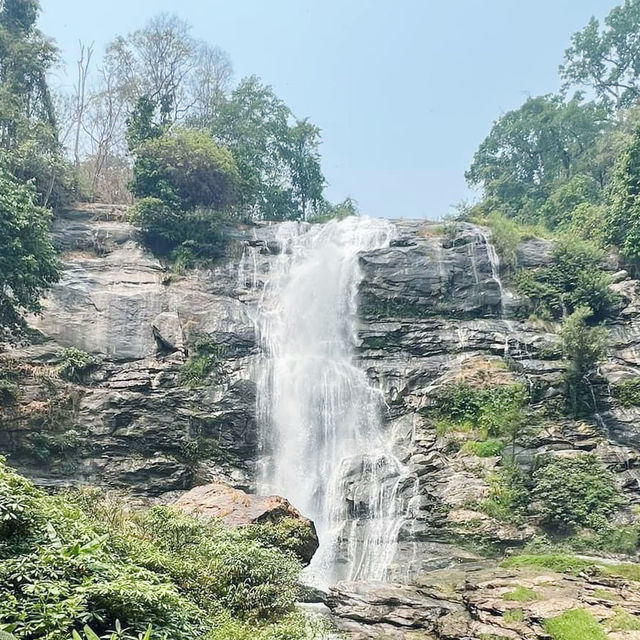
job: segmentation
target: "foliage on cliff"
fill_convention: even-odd
[[[564,84],[562,93],[528,98],[522,106],[499,117],[476,153],[467,175],[470,184],[482,186],[483,200],[472,208],[472,216],[487,218],[496,213],[524,224],[540,224],[553,231],[564,231],[603,246],[615,246],[631,267],[638,268],[639,212],[640,164],[638,160],[640,133],[640,112],[637,107],[637,98],[640,93],[640,75],[633,61],[637,56],[640,45],[637,35],[640,24],[640,0],[627,0],[612,10],[601,25],[594,19],[572,37],[561,71]],[[595,99],[585,102],[583,88]]]
[[[125,511],[119,503],[91,491],[78,494],[48,496],[0,462],[0,623],[20,639],[68,639],[74,631],[81,633],[85,624],[100,637],[118,628],[126,630],[115,637],[138,637],[151,626],[153,638],[229,640],[290,638],[314,638],[316,624],[293,611],[300,563],[290,551],[279,548],[280,538],[258,526],[236,531],[227,530],[216,524],[205,524],[161,506],[138,512]]]

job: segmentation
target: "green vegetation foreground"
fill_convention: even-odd
[[[316,637],[322,626],[293,610],[298,594],[299,559],[286,548],[292,533],[286,522],[276,525],[259,525],[229,531],[216,523],[205,524],[163,506],[128,512],[120,503],[95,491],[49,496],[0,462],[0,628],[20,639],[66,639],[75,634],[123,639],[143,637],[150,625],[152,638],[227,640],[296,640]]]

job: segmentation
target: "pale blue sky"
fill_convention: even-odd
[[[602,19],[618,2],[611,0],[464,0],[453,2],[426,0],[167,0],[42,0],[41,30],[57,40],[69,68],[73,72],[80,37],[85,43],[95,42],[98,53],[112,37],[137,29],[156,12],[173,12],[193,25],[193,35],[225,48],[233,62],[236,78],[255,73],[274,88],[299,117],[308,117],[323,130],[323,166],[330,185],[326,194],[335,201],[349,195],[357,199],[363,212],[376,216],[441,217],[457,202],[474,197],[465,187],[464,174],[478,145],[500,113],[518,106],[527,96],[556,91],[559,87],[557,70],[572,33],[584,25],[593,14]]]

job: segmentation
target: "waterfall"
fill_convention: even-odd
[[[398,512],[397,494],[403,474],[402,464],[391,454],[390,438],[384,435],[382,419],[384,404],[381,393],[370,385],[367,375],[356,363],[358,286],[362,278],[358,256],[360,252],[388,246],[394,228],[388,221],[353,217],[320,225],[282,223],[278,229],[279,254],[269,274],[258,310],[257,329],[263,355],[257,373],[258,395],[257,405],[262,453],[259,474],[260,491],[283,495],[315,522],[321,544],[310,568],[311,579],[327,584],[339,579],[383,579],[393,558],[401,518]]]

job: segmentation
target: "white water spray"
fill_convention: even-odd
[[[394,554],[398,532],[402,522],[397,496],[403,472],[402,464],[391,454],[391,446],[382,429],[383,398],[353,360],[357,338],[357,308],[358,286],[362,278],[358,260],[359,252],[388,246],[394,228],[387,221],[353,217],[320,225],[287,222],[279,226],[278,239],[281,251],[267,281],[260,306],[257,327],[264,355],[258,373],[258,413],[263,453],[259,476],[260,490],[283,495],[316,523],[321,544],[310,569],[314,580],[326,583],[339,579],[384,579]]]

